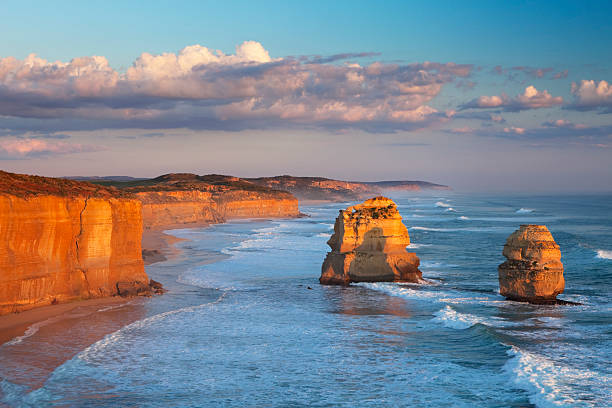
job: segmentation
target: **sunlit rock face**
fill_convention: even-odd
[[[558,294],[563,292],[565,284],[560,250],[546,226],[540,225],[521,225],[519,229],[509,236],[503,250],[503,255],[508,259],[498,267],[500,294],[511,300],[528,301],[534,303],[543,303],[554,300]]]
[[[144,229],[156,229],[183,228],[189,226],[197,226],[223,222],[230,219],[243,218],[276,217],[295,217],[299,215],[298,200],[290,193],[260,186],[236,177],[219,175],[208,175],[202,176],[186,173],[170,173],[123,189],[127,192],[132,193],[142,202]]]
[[[334,233],[328,242],[331,249],[323,263],[320,284],[334,284],[347,285],[351,282],[401,281],[412,282],[418,282],[422,275],[419,269],[419,259],[415,254],[407,252],[406,248],[410,243],[409,235],[395,204],[392,200],[384,197],[378,197],[367,200],[359,205],[353,206],[341,211],[335,222]]]
[[[149,294],[149,280],[145,272],[141,252],[142,219],[140,202],[134,199],[99,197],[43,195],[25,198],[7,194],[0,194],[0,314],[14,312],[54,303],[116,295]]]

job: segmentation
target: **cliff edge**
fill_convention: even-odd
[[[384,181],[372,182],[346,181],[317,177],[299,177],[284,175],[282,176],[253,178],[244,179],[258,185],[279,190],[289,191],[300,200],[329,201],[341,202],[346,201],[354,201],[382,194],[387,191],[402,191],[439,190],[450,190],[447,186],[421,181]]]
[[[39,306],[74,300],[119,295],[150,294],[149,279],[144,269],[141,251],[142,219],[141,202],[125,192],[92,184],[68,180],[15,174],[0,171],[0,314],[20,311]]]
[[[144,229],[166,229],[174,227],[184,227],[223,222],[230,219],[243,218],[282,217],[295,217],[299,215],[298,200],[289,192],[275,190],[246,181],[236,177],[220,175],[207,175],[201,176],[188,173],[175,173],[163,175],[152,179],[125,182],[115,182],[111,184],[126,192],[132,194],[142,203]]]

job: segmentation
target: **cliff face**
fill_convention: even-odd
[[[299,215],[297,199],[287,192],[273,190],[250,183],[235,177],[214,175],[200,176],[189,174],[169,174],[155,179],[142,181],[137,185],[124,186],[124,191],[132,192],[142,202],[144,226],[147,229],[156,229],[186,226],[203,225],[222,222],[229,219],[238,218],[275,217],[294,217]]]
[[[415,254],[406,252],[406,248],[410,243],[409,235],[395,204],[392,200],[384,197],[377,197],[340,211],[334,226],[334,233],[328,243],[332,250],[327,255],[322,267],[320,283],[325,284],[339,284],[346,285],[351,282],[398,281],[418,282],[422,275],[418,268],[419,260]]]
[[[498,267],[500,294],[511,300],[518,300],[539,303],[555,299],[557,295],[563,292],[565,284],[560,250],[549,231],[544,225],[521,225],[519,229],[509,236],[503,250],[503,255],[508,259]]]
[[[145,273],[141,253],[142,216],[140,201],[123,197],[118,193],[83,183],[71,182],[64,184],[53,179],[40,178],[0,173],[0,187],[10,185],[12,194],[3,189],[0,193],[0,314],[23,310],[52,303],[120,294],[124,295],[148,292],[149,279]],[[55,183],[60,183],[61,189],[54,188]],[[55,194],[42,194],[48,190]],[[27,184],[19,185],[24,179]]]
[[[136,193],[136,196],[142,203],[143,225],[147,229],[169,228],[173,226],[182,226],[187,224],[191,224],[195,225],[222,222],[223,218],[219,212],[217,207],[217,203],[212,199],[212,192],[193,191],[158,191],[142,192]]]

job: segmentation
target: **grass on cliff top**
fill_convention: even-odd
[[[23,197],[43,195],[76,196],[105,197],[103,198],[117,197],[131,197],[131,193],[124,191],[120,191],[113,187],[100,185],[87,182],[70,180],[61,178],[55,178],[11,173],[0,170],[0,193],[11,194],[19,197]]]
[[[112,187],[122,190],[132,192],[165,191],[174,191],[178,190],[182,191],[195,190],[216,192],[221,191],[249,191],[263,193],[277,193],[281,192],[286,193],[286,191],[272,189],[268,187],[256,184],[240,178],[229,176],[212,174],[201,176],[189,173],[172,173],[150,179],[125,181],[105,180],[97,180],[92,183],[103,186]]]

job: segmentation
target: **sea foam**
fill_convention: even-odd
[[[437,207],[446,208],[450,208],[451,206],[450,204],[442,202],[443,201],[439,201],[435,203],[436,208]]]
[[[602,259],[612,260],[612,250],[605,250],[599,249],[601,250],[596,250],[597,254],[596,257]]]
[[[448,304],[445,308],[435,313],[435,317],[431,320],[441,323],[446,327],[456,329],[466,329],[474,325],[479,323],[483,323],[482,319],[476,316],[468,314],[459,313],[450,306]]]
[[[580,404],[573,398],[576,384],[586,381],[599,375],[587,370],[579,370],[558,364],[542,356],[522,350],[513,345],[506,353],[511,357],[503,367],[504,371],[511,375],[513,382],[528,393],[530,402],[538,407],[581,406],[590,406],[586,404]]]
[[[525,208],[521,208],[515,211],[515,213],[519,214],[524,214],[531,213],[535,210],[531,209]]]

